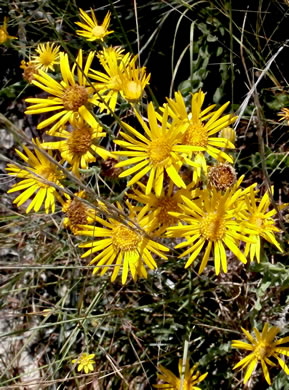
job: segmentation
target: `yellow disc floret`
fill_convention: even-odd
[[[203,218],[200,224],[200,231],[203,237],[207,240],[214,241],[222,239],[226,231],[225,223],[224,222],[223,217],[218,214],[213,213],[209,213],[208,215]]]
[[[120,250],[124,252],[132,251],[137,249],[138,245],[142,239],[141,235],[131,229],[127,227],[122,225],[118,225],[113,229],[112,238],[112,245],[114,246],[115,250]]]

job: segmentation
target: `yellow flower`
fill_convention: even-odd
[[[49,44],[51,43],[42,44],[44,43],[40,44],[39,44],[35,50],[38,54],[39,55],[36,55],[32,56],[32,60],[31,62],[35,64],[37,69],[40,69],[44,71],[44,72],[48,72],[48,70],[54,71],[54,65],[59,64],[59,50],[60,46],[55,46],[54,48],[55,43]]]
[[[150,252],[152,252],[164,259],[168,258],[161,252],[170,250],[162,245],[151,240],[148,235],[151,231],[150,221],[146,214],[147,209],[143,208],[138,214],[133,206],[126,202],[129,210],[127,225],[121,222],[111,218],[105,220],[95,215],[95,221],[104,227],[100,227],[85,225],[81,226],[82,230],[77,233],[80,235],[88,236],[100,239],[87,243],[78,245],[83,248],[91,248],[81,256],[84,258],[96,252],[100,252],[97,256],[93,258],[90,264],[97,263],[93,273],[99,272],[101,276],[112,267],[113,271],[111,277],[112,283],[116,278],[122,266],[122,284],[126,284],[129,269],[135,282],[139,276],[147,279],[147,272],[143,264],[148,265],[148,268],[153,269],[157,268],[157,265]],[[132,221],[140,227],[143,231],[138,231]],[[119,210],[123,212],[122,207],[118,205]]]
[[[138,181],[149,172],[149,178],[146,187],[146,195],[150,194],[153,187],[157,196],[161,196],[165,171],[177,187],[187,188],[185,184],[178,172],[184,162],[183,153],[188,153],[193,150],[194,151],[202,150],[202,147],[195,146],[179,145],[180,137],[180,126],[168,125],[167,119],[168,117],[168,109],[166,106],[161,120],[161,124],[158,123],[156,114],[152,102],[148,105],[148,125],[136,111],[135,114],[139,122],[144,129],[145,135],[143,135],[131,126],[123,122],[122,123],[124,127],[131,135],[129,135],[121,131],[120,134],[126,141],[119,140],[113,141],[117,144],[130,150],[128,151],[119,151],[114,154],[121,155],[132,157],[128,159],[120,162],[115,167],[123,167],[129,165],[134,165],[120,174],[119,178],[134,174],[134,176],[128,181],[128,186],[130,186]],[[196,166],[196,164],[190,163],[191,165]]]
[[[114,112],[116,107],[118,97],[122,87],[122,81],[121,76],[129,65],[131,66],[136,60],[138,56],[132,57],[130,53],[123,54],[124,50],[120,48],[108,47],[110,48],[104,48],[97,56],[105,72],[101,72],[93,69],[90,70],[89,77],[97,82],[92,84],[96,90],[97,90],[103,101],[99,102],[100,111],[107,110],[109,113],[109,109]]]
[[[180,358],[178,366],[179,374],[179,378],[175,376],[172,372],[161,365],[158,367],[160,372],[157,375],[159,380],[165,382],[165,384],[157,384],[152,386],[157,389],[178,390],[200,390],[199,386],[194,386],[201,382],[208,376],[208,372],[202,375],[201,376],[199,371],[196,371],[197,365],[196,363],[191,369],[187,360],[185,367],[183,367],[182,360]],[[182,383],[181,379],[183,373],[184,378]],[[183,386],[181,388],[181,383]]]
[[[199,274],[202,273],[208,262],[211,252],[213,252],[216,275],[220,273],[221,267],[226,274],[227,270],[227,261],[226,246],[242,263],[247,264],[246,258],[238,247],[240,240],[245,242],[252,241],[245,234],[255,233],[251,229],[242,227],[238,218],[240,211],[244,206],[242,190],[238,188],[242,179],[241,177],[234,187],[229,191],[224,194],[213,189],[212,191],[204,190],[199,192],[199,198],[193,201],[182,195],[183,204],[178,205],[184,213],[170,213],[174,216],[187,223],[187,225],[180,225],[168,228],[168,237],[185,237],[187,240],[179,244],[174,248],[182,248],[188,246],[190,247],[178,257],[182,258],[190,253],[190,256],[186,263],[185,268],[188,268],[198,256],[202,249],[205,248],[205,252],[203,256],[199,270]]]
[[[0,27],[0,44],[6,43],[5,42],[9,39],[18,39],[18,38],[14,36],[10,36],[7,31],[7,24],[8,18],[6,17],[4,17],[3,25],[1,26]]]
[[[221,116],[222,114],[229,104],[229,101],[223,105],[216,111],[212,111],[215,105],[211,105],[202,111],[202,107],[205,96],[204,92],[200,90],[199,92],[192,94],[191,107],[191,111],[188,115],[184,100],[180,92],[175,92],[175,100],[171,99],[167,99],[170,110],[169,113],[176,122],[181,124],[185,124],[183,135],[182,144],[187,145],[199,146],[203,148],[203,153],[195,153],[195,161],[202,167],[195,170],[194,171],[193,181],[197,181],[201,173],[201,168],[207,173],[207,165],[204,153],[206,152],[215,159],[222,162],[225,160],[231,163],[233,162],[232,158],[220,149],[223,148],[235,148],[232,142],[225,138],[215,137],[214,135],[224,128],[228,126],[238,118],[231,114]]]
[[[79,168],[87,169],[89,164],[96,161],[96,158],[94,154],[101,156],[101,158],[106,159],[111,156],[111,153],[98,145],[96,141],[106,135],[102,130],[101,126],[100,126],[93,117],[90,123],[94,123],[93,127],[85,123],[82,118],[76,119],[71,119],[72,131],[62,130],[54,133],[54,136],[64,139],[63,140],[52,142],[46,142],[41,145],[45,149],[59,150],[63,160],[68,162],[72,167],[72,172],[77,176],[79,176]]]
[[[82,50],[79,51],[76,61],[71,70],[69,63],[67,54],[60,52],[60,68],[62,76],[61,83],[55,80],[43,71],[39,70],[39,75],[34,75],[35,79],[32,83],[51,95],[46,98],[29,98],[25,100],[29,103],[35,103],[25,110],[25,114],[37,114],[55,111],[59,111],[58,112],[40,123],[36,128],[42,129],[56,122],[46,134],[53,135],[61,127],[70,120],[81,117],[89,124],[93,127],[95,120],[88,108],[89,104],[96,104],[92,88],[88,86],[87,75],[94,56],[94,52],[89,53],[85,66],[83,68],[83,61]],[[77,83],[74,74],[77,68]]]
[[[108,31],[108,29],[110,22],[111,14],[109,11],[106,15],[101,25],[99,25],[97,21],[93,10],[91,8],[91,14],[92,18],[84,11],[80,7],[80,16],[83,22],[74,22],[83,29],[81,30],[76,30],[77,35],[84,37],[88,41],[92,41],[99,40],[103,41],[105,36],[114,32],[112,31],[114,30]]]
[[[276,114],[279,116],[280,116],[279,122],[280,121],[287,121],[287,126],[289,123],[289,109],[287,108],[282,108],[280,113]]]
[[[95,354],[82,353],[77,359],[73,359],[72,362],[73,364],[76,363],[78,364],[77,370],[78,372],[84,370],[84,371],[86,374],[90,371],[93,371],[94,369],[93,364],[95,364],[95,361],[93,360],[95,356]]]
[[[146,75],[146,67],[138,68],[136,65],[135,61],[131,61],[124,71],[121,75],[121,93],[124,98],[129,102],[134,103],[140,100],[142,96],[144,90],[146,86],[149,82],[150,74]]]
[[[256,256],[258,264],[260,261],[261,237],[262,237],[267,241],[276,246],[279,251],[283,253],[283,251],[276,239],[273,232],[281,232],[275,225],[275,221],[272,217],[277,213],[276,209],[268,210],[271,203],[268,192],[267,190],[262,199],[256,199],[254,190],[255,189],[251,188],[250,192],[245,198],[247,209],[242,211],[243,217],[246,222],[243,223],[243,225],[255,230],[256,234],[251,234],[250,238],[254,241],[250,243],[246,243],[246,247],[244,253],[246,257],[250,252],[250,259],[252,262]],[[273,187],[272,190],[273,193]]]
[[[33,208],[35,212],[38,212],[44,202],[45,213],[49,213],[50,208],[53,213],[55,210],[55,198],[63,203],[62,197],[58,194],[56,189],[46,181],[52,182],[61,187],[60,181],[63,177],[63,173],[38,150],[34,147],[35,155],[25,146],[23,146],[26,155],[16,149],[17,154],[24,160],[29,170],[19,168],[13,164],[8,164],[7,171],[10,171],[9,175],[13,175],[24,180],[21,181],[13,186],[8,192],[9,193],[26,190],[18,196],[13,202],[20,206],[36,193],[33,200],[32,199],[25,213],[29,213]],[[40,148],[41,146],[37,139],[36,144]]]
[[[26,80],[28,83],[32,83],[33,80],[35,80],[34,74],[38,74],[38,71],[35,64],[34,65],[31,61],[25,62],[23,59],[21,62],[20,68],[24,70],[22,75],[24,80]]]
[[[79,192],[75,193],[76,197],[72,199],[68,195],[68,199],[63,206],[62,210],[66,215],[63,221],[64,228],[70,228],[73,234],[77,234],[79,230],[79,225],[85,225],[94,223],[94,218],[97,211],[77,198],[81,198],[85,199],[86,195],[84,191]]]
[[[252,336],[245,329],[241,328],[247,338],[251,344],[246,343],[242,341],[236,340],[232,340],[232,347],[235,348],[244,349],[251,352],[251,353],[234,366],[233,369],[248,367],[244,379],[244,384],[248,381],[259,361],[260,361],[265,378],[268,384],[271,385],[271,382],[269,372],[267,365],[272,366],[277,366],[270,358],[272,357],[276,359],[281,367],[288,376],[289,374],[289,369],[284,360],[279,357],[278,354],[289,356],[289,347],[283,347],[280,345],[289,342],[289,336],[274,341],[275,337],[280,331],[279,327],[272,326],[269,330],[269,324],[265,323],[261,334],[255,327],[254,330],[256,339]]]
[[[172,212],[180,212],[181,210],[179,204],[181,201],[181,196],[184,195],[188,197],[193,197],[194,190],[192,190],[194,183],[189,184],[186,189],[175,189],[174,183],[170,180],[168,188],[163,190],[160,196],[156,196],[155,194],[151,193],[148,195],[145,194],[145,185],[140,182],[137,183],[140,188],[140,190],[136,188],[132,188],[134,194],[127,194],[129,198],[136,200],[138,202],[148,206],[151,212],[150,216],[152,224],[154,227],[154,236],[161,236],[165,232],[168,227],[176,225],[179,220],[178,218],[170,214]],[[143,206],[139,207],[142,208]]]

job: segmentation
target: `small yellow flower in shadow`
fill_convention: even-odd
[[[63,221],[64,228],[70,228],[73,234],[77,234],[79,230],[79,225],[88,225],[94,223],[94,218],[96,214],[96,210],[89,206],[78,198],[86,199],[86,195],[84,191],[79,191],[81,192],[76,193],[77,199],[75,196],[72,200],[70,196],[63,206],[62,210],[66,215]]]
[[[50,142],[46,142],[41,145],[44,149],[59,150],[63,160],[68,162],[72,167],[72,172],[77,176],[79,176],[79,168],[86,169],[88,168],[89,164],[96,161],[95,153],[105,160],[109,157],[113,157],[111,153],[98,145],[97,141],[107,134],[103,131],[101,127],[94,118],[89,122],[94,124],[93,128],[85,122],[82,118],[71,120],[72,130],[70,131],[61,129],[60,133],[55,131],[54,136],[61,138],[63,139],[60,141]]]
[[[110,23],[111,14],[109,11],[106,15],[101,25],[99,25],[96,19],[93,9],[91,9],[91,14],[92,18],[84,11],[80,7],[80,16],[83,22],[75,22],[78,26],[82,28],[82,30],[76,30],[77,35],[84,37],[88,41],[92,41],[99,40],[103,41],[105,36],[109,35],[109,34],[113,33],[113,30],[109,31],[108,32],[108,28]]]
[[[105,220],[95,215],[95,222],[99,223],[102,227],[86,225],[79,226],[83,229],[77,234],[99,239],[78,245],[82,248],[91,248],[81,256],[84,258],[96,252],[100,252],[97,256],[93,258],[90,264],[97,263],[93,273],[99,273],[103,276],[108,270],[112,269],[111,282],[115,280],[122,267],[122,284],[126,283],[129,270],[134,281],[141,277],[147,278],[147,273],[144,264],[151,269],[157,268],[157,264],[151,254],[151,252],[166,260],[167,258],[162,252],[170,250],[166,247],[152,240],[148,236],[151,232],[150,220],[147,214],[147,207],[144,207],[139,213],[127,200],[126,204],[129,210],[127,225],[121,222],[111,218]],[[141,230],[137,230],[133,222],[137,224]],[[123,212],[122,207],[118,204],[119,211]]]
[[[39,69],[43,70],[44,72],[48,72],[49,70],[54,71],[54,65],[59,64],[59,50],[60,46],[55,46],[55,43],[49,44],[51,43],[47,43],[43,44],[39,44],[35,50],[38,54],[33,56],[31,62],[36,65],[36,68]]]
[[[29,170],[22,169],[13,164],[8,164],[7,171],[10,171],[9,174],[22,179],[24,179],[18,183],[14,184],[8,193],[25,190],[12,202],[20,206],[36,193],[26,210],[28,214],[33,208],[35,212],[38,212],[44,203],[45,212],[49,214],[50,208],[53,213],[55,210],[55,199],[57,199],[62,205],[64,202],[62,198],[54,187],[47,182],[52,182],[59,186],[62,186],[60,181],[64,176],[57,166],[48,160],[47,157],[35,148],[35,154],[32,153],[27,147],[23,146],[26,155],[16,149],[17,154],[24,160]],[[37,139],[36,144],[40,148],[41,146]],[[49,152],[50,156],[53,155]]]
[[[37,129],[42,129],[54,123],[54,124],[47,133],[53,136],[55,132],[70,120],[76,119],[80,117],[93,127],[95,120],[90,110],[90,104],[95,104],[95,99],[93,95],[93,89],[88,84],[87,78],[88,72],[94,57],[95,52],[90,52],[85,65],[83,65],[83,59],[82,50],[79,51],[76,62],[71,68],[69,64],[68,54],[60,52],[60,68],[63,79],[59,82],[43,71],[39,69],[39,74],[34,76],[33,84],[51,95],[46,98],[28,98],[25,102],[34,103],[25,110],[25,114],[38,114],[57,111],[54,115],[38,124]],[[75,79],[75,71],[77,71],[77,82]]]
[[[276,114],[279,116],[280,116],[280,117],[279,121],[287,121],[287,125],[289,125],[289,109],[287,108],[282,108],[280,113]]]
[[[165,172],[177,187],[187,188],[179,173],[179,171],[184,161],[183,154],[203,150],[203,148],[198,146],[180,145],[180,139],[181,135],[180,126],[168,125],[168,107],[166,106],[162,117],[156,115],[156,112],[151,101],[148,106],[148,125],[138,112],[134,112],[144,131],[144,135],[139,132],[125,122],[121,122],[130,135],[121,131],[120,134],[126,141],[119,140],[113,141],[118,145],[125,147],[129,151],[118,151],[113,154],[130,157],[129,158],[116,164],[116,167],[122,167],[132,165],[132,167],[122,172],[119,176],[121,178],[133,174],[133,177],[128,181],[128,186],[130,186],[138,181],[149,172],[149,176],[146,188],[146,195],[150,194],[153,188],[157,196],[161,196]],[[195,168],[198,164],[191,163]]]
[[[7,40],[12,39],[18,39],[18,38],[14,36],[10,36],[7,31],[7,26],[8,18],[6,17],[4,17],[3,25],[1,26],[0,27],[0,44],[2,44],[6,42]]]
[[[259,361],[261,364],[264,376],[268,384],[271,385],[271,381],[267,365],[272,366],[277,366],[270,358],[272,357],[276,359],[281,367],[288,376],[289,374],[289,369],[284,360],[279,357],[278,354],[289,356],[289,347],[284,347],[280,345],[289,342],[289,336],[274,341],[275,337],[281,330],[277,327],[273,326],[269,329],[269,324],[265,323],[261,334],[255,327],[254,330],[256,338],[253,337],[249,332],[242,328],[241,328],[250,343],[250,344],[237,340],[232,340],[232,347],[249,351],[251,351],[251,353],[234,366],[233,369],[241,368],[242,369],[248,366],[244,379],[244,383],[246,384],[253,372]]]
[[[172,372],[161,365],[158,368],[160,372],[157,375],[158,379],[166,383],[163,384],[156,384],[152,386],[157,389],[176,390],[181,390],[181,384],[182,386],[182,390],[201,390],[197,385],[203,381],[207,376],[208,372],[201,375],[199,371],[197,371],[197,364],[190,368],[188,360],[186,363],[185,367],[183,367],[182,360],[180,358],[178,366],[179,373],[179,377],[173,374]],[[182,375],[184,379],[182,384]]]
[[[95,356],[95,354],[82,353],[77,359],[73,359],[72,361],[73,365],[74,363],[78,364],[77,369],[78,372],[84,370],[84,371],[86,374],[90,372],[88,371],[94,371],[94,367],[93,366],[95,363],[95,361],[93,360]]]

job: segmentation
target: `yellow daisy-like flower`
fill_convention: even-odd
[[[54,133],[54,136],[64,139],[60,141],[50,142],[46,142],[41,145],[45,149],[50,149],[59,150],[63,160],[68,162],[72,167],[72,172],[77,176],[79,176],[79,168],[87,169],[89,164],[96,161],[95,153],[105,160],[112,156],[110,152],[99,146],[96,142],[101,138],[107,134],[103,131],[101,127],[94,118],[89,122],[94,124],[93,128],[85,122],[82,118],[71,120],[72,130],[70,131],[61,129],[61,131]]]
[[[8,175],[13,175],[22,179],[19,183],[13,185],[13,187],[7,192],[10,193],[25,190],[12,202],[20,206],[36,193],[26,210],[28,214],[33,208],[35,212],[38,212],[43,204],[44,203],[45,212],[49,214],[50,208],[53,213],[55,210],[55,198],[63,203],[62,197],[58,194],[56,189],[46,181],[52,182],[62,187],[60,180],[64,177],[61,171],[38,150],[34,147],[35,155],[25,146],[23,146],[26,155],[16,149],[17,154],[23,159],[30,171],[22,169],[13,164],[8,164],[7,171],[10,171]],[[35,144],[40,147],[42,147],[37,139]]]
[[[73,364],[76,363],[78,364],[77,370],[78,372],[84,370],[84,371],[86,374],[90,371],[93,371],[94,369],[93,365],[95,364],[95,361],[93,360],[95,356],[95,354],[82,353],[77,359],[73,359],[72,362]]]
[[[182,195],[183,204],[178,205],[184,213],[170,213],[174,216],[187,223],[187,225],[180,225],[168,228],[168,237],[185,237],[187,240],[179,244],[174,248],[182,248],[188,246],[190,247],[178,257],[182,258],[190,253],[190,256],[186,263],[185,268],[188,268],[198,256],[202,249],[205,248],[205,252],[203,256],[199,270],[199,274],[202,273],[208,262],[211,252],[213,252],[216,274],[219,275],[221,267],[226,274],[227,270],[227,261],[226,246],[242,263],[247,264],[246,258],[238,247],[240,240],[246,242],[253,242],[244,234],[253,234],[254,230],[247,228],[243,228],[238,217],[240,210],[245,207],[242,199],[243,195],[242,190],[238,188],[242,179],[240,178],[236,185],[230,190],[223,194],[215,190],[210,191],[206,190],[200,191],[198,201],[193,201]]]
[[[188,360],[183,368],[182,359],[180,359],[178,365],[179,374],[179,378],[175,376],[172,372],[161,365],[158,368],[160,372],[157,375],[158,379],[166,383],[163,384],[156,384],[152,386],[157,389],[176,390],[201,390],[199,386],[195,386],[203,381],[207,376],[209,372],[201,375],[196,369],[198,365],[196,364],[190,368]],[[182,378],[182,373],[184,378],[182,383],[181,376]]]
[[[146,214],[148,208],[143,208],[138,214],[133,206],[126,202],[129,212],[127,225],[112,218],[105,220],[95,215],[95,221],[104,227],[85,225],[81,226],[83,230],[78,232],[79,235],[89,236],[100,239],[87,243],[78,245],[83,248],[91,248],[81,256],[84,258],[96,252],[100,252],[97,256],[93,258],[90,264],[97,263],[93,273],[105,274],[109,269],[113,269],[111,279],[112,283],[116,278],[122,266],[122,284],[126,283],[129,271],[131,272],[133,280],[136,281],[138,277],[142,277],[147,278],[147,272],[143,264],[148,265],[148,268],[153,269],[157,268],[157,265],[151,254],[151,252],[166,260],[167,258],[162,252],[170,250],[164,246],[151,240],[148,235],[151,231],[150,220]],[[138,231],[131,221],[135,222],[143,231]],[[123,211],[119,204],[118,208]]]
[[[282,108],[280,113],[276,114],[279,116],[280,116],[279,122],[280,121],[287,121],[287,126],[289,123],[289,109],[287,108]]]
[[[59,64],[59,52],[60,46],[55,46],[55,43],[49,44],[51,43],[41,43],[43,44],[39,44],[35,50],[38,54],[33,56],[31,62],[36,65],[36,68],[39,69],[43,70],[44,72],[48,72],[49,70],[54,71],[54,65]]]
[[[253,234],[250,236],[254,243],[246,243],[245,251],[244,253],[246,257],[250,252],[250,259],[252,262],[256,256],[258,264],[260,261],[261,237],[272,244],[275,245],[280,252],[284,252],[283,251],[273,234],[281,231],[275,226],[275,222],[272,217],[277,213],[276,209],[268,210],[271,203],[268,192],[268,190],[261,199],[256,199],[255,192],[253,188],[251,188],[250,192],[245,198],[246,203],[247,207],[242,213],[245,221],[247,221],[243,224],[256,231],[256,234]]]
[[[99,40],[103,41],[105,36],[110,35],[114,30],[108,31],[109,23],[110,25],[111,13],[109,12],[107,13],[101,25],[99,25],[96,19],[93,9],[91,9],[91,14],[92,18],[84,11],[80,7],[80,16],[83,22],[75,22],[78,26],[82,28],[82,30],[76,30],[77,35],[84,37],[88,41],[92,41]]]
[[[124,98],[129,102],[134,103],[140,100],[143,94],[143,92],[150,79],[150,74],[146,75],[146,68],[144,67],[140,68],[136,66],[136,62],[134,61],[127,66],[124,71],[121,75],[121,93]]]
[[[133,194],[127,194],[129,198],[133,199],[148,206],[150,210],[151,214],[151,220],[154,227],[154,236],[161,236],[165,232],[168,227],[176,225],[179,219],[169,213],[174,212],[182,212],[178,204],[182,202],[181,196],[185,195],[189,198],[193,197],[194,190],[192,190],[194,183],[189,184],[186,189],[181,188],[176,190],[173,182],[170,181],[167,189],[162,191],[161,196],[156,196],[155,194],[151,193],[148,195],[145,194],[145,185],[139,182],[137,183],[140,188],[141,189],[133,188]],[[142,208],[143,206],[139,207]]]
[[[74,194],[78,197],[72,199],[69,195],[67,201],[63,204],[62,210],[66,215],[63,221],[64,228],[70,228],[73,234],[77,234],[79,230],[79,225],[84,225],[91,224],[95,221],[96,210],[86,204],[80,200],[78,198],[86,199],[86,195],[84,191],[81,191]]]
[[[140,115],[136,111],[135,114],[139,122],[145,131],[145,136],[126,123],[122,122],[122,124],[127,131],[136,138],[121,131],[120,134],[126,141],[119,140],[113,141],[117,144],[130,150],[128,151],[119,151],[114,153],[117,155],[132,157],[124,161],[119,162],[115,167],[122,167],[130,165],[134,166],[122,172],[119,177],[124,177],[135,174],[128,182],[128,186],[130,186],[138,181],[149,172],[149,178],[146,187],[146,195],[150,194],[153,187],[157,196],[161,195],[163,187],[164,173],[166,172],[175,185],[178,187],[186,188],[185,184],[178,172],[182,165],[184,160],[183,154],[193,151],[198,151],[203,149],[201,146],[179,145],[181,135],[180,126],[168,125],[168,106],[165,109],[159,125],[156,114],[152,102],[148,106],[148,125]],[[196,166],[193,162],[189,164]]]
[[[100,111],[106,110],[109,111],[109,109],[114,112],[116,107],[118,97],[122,88],[122,80],[121,76],[129,65],[132,67],[138,56],[133,57],[130,53],[123,54],[124,50],[118,47],[110,47],[108,48],[104,48],[97,56],[105,72],[98,71],[93,69],[89,72],[89,77],[98,82],[93,83],[94,88],[97,90],[103,101],[99,102]]]
[[[97,104],[93,95],[93,89],[88,86],[87,77],[90,66],[94,57],[94,52],[89,53],[85,66],[83,68],[83,59],[82,50],[79,51],[76,61],[71,70],[69,63],[68,54],[60,52],[60,68],[62,76],[62,81],[58,82],[50,76],[41,70],[39,70],[39,75],[34,75],[36,80],[32,80],[34,84],[51,95],[46,98],[29,98],[25,101],[33,104],[24,112],[27,114],[37,114],[55,111],[59,111],[49,118],[41,122],[36,128],[42,129],[54,123],[54,124],[46,134],[54,135],[55,131],[62,127],[66,123],[74,118],[82,117],[90,126],[94,126],[95,120],[88,107],[91,104]],[[76,83],[74,73],[77,68],[77,81]]]
[[[211,105],[202,111],[202,107],[205,97],[204,91],[200,91],[192,94],[191,107],[191,111],[188,115],[184,100],[180,92],[175,92],[175,99],[167,99],[170,110],[169,112],[175,122],[185,125],[183,133],[182,144],[187,145],[198,146],[203,148],[203,152],[195,154],[195,161],[201,166],[194,171],[193,181],[197,181],[201,173],[201,168],[207,173],[207,164],[204,154],[205,152],[215,159],[222,162],[225,160],[231,163],[233,162],[232,158],[220,149],[223,148],[235,148],[234,144],[226,138],[217,137],[214,135],[235,121],[237,117],[231,114],[222,116],[224,110],[229,106],[229,101],[223,105],[216,111],[212,111],[215,105]]]
[[[267,365],[272,366],[277,366],[270,358],[272,357],[276,359],[281,367],[288,376],[289,374],[289,369],[284,360],[279,357],[278,354],[289,356],[289,347],[284,347],[280,345],[289,342],[289,336],[274,341],[275,337],[281,330],[277,327],[273,326],[269,329],[269,324],[265,323],[261,334],[255,327],[254,330],[256,338],[253,337],[249,332],[242,328],[241,328],[247,338],[251,344],[246,343],[238,340],[232,340],[232,347],[235,348],[251,351],[251,353],[234,366],[233,369],[241,368],[242,369],[248,366],[244,379],[244,383],[246,384],[260,360],[265,379],[269,385],[271,385],[271,381]]]
[[[13,36],[11,36],[8,34],[7,27],[8,18],[6,17],[4,17],[3,25],[1,26],[0,27],[0,44],[2,44],[6,42],[7,40],[12,39],[18,39],[17,37]]]

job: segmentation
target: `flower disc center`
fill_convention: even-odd
[[[77,84],[74,85],[69,87],[65,90],[65,91],[62,98],[64,108],[67,110],[77,112],[80,107],[84,105],[88,102],[88,97],[89,97],[87,89],[83,86],[81,86]]]
[[[183,137],[182,143],[186,145],[198,146],[202,147],[206,147],[208,143],[208,135],[206,130],[202,124],[201,123],[201,122],[197,123],[193,123],[191,122]]]
[[[171,150],[171,146],[167,140],[163,138],[158,138],[160,139],[153,140],[150,145],[148,150],[149,158],[152,164],[155,165],[161,164],[163,162],[169,157],[170,157]]]
[[[157,218],[160,224],[163,224],[169,226],[174,225],[177,219],[174,217],[168,214],[168,212],[175,212],[179,211],[178,203],[176,199],[164,197],[165,198],[162,198],[158,201],[157,206],[160,210],[157,216]]]
[[[92,30],[91,32],[96,38],[100,39],[104,37],[106,33],[106,32],[103,26],[95,26]]]
[[[77,199],[73,199],[70,204],[66,213],[67,217],[68,217],[71,224],[73,226],[80,224],[82,225],[87,224],[87,206],[82,202]]]
[[[112,244],[115,249],[116,250],[120,250],[125,252],[130,251],[136,250],[142,238],[141,238],[140,234],[137,233],[131,229],[127,227],[122,225],[118,225],[117,227],[113,229],[112,238]]]
[[[81,127],[83,128],[77,128],[73,130],[67,142],[68,144],[69,150],[74,154],[82,155],[88,152],[91,146],[92,142],[92,132],[90,128],[86,127]]]
[[[200,224],[200,231],[203,237],[207,240],[214,241],[222,239],[224,235],[226,230],[224,221],[222,216],[218,215],[214,213],[209,213],[208,215],[203,218]]]

